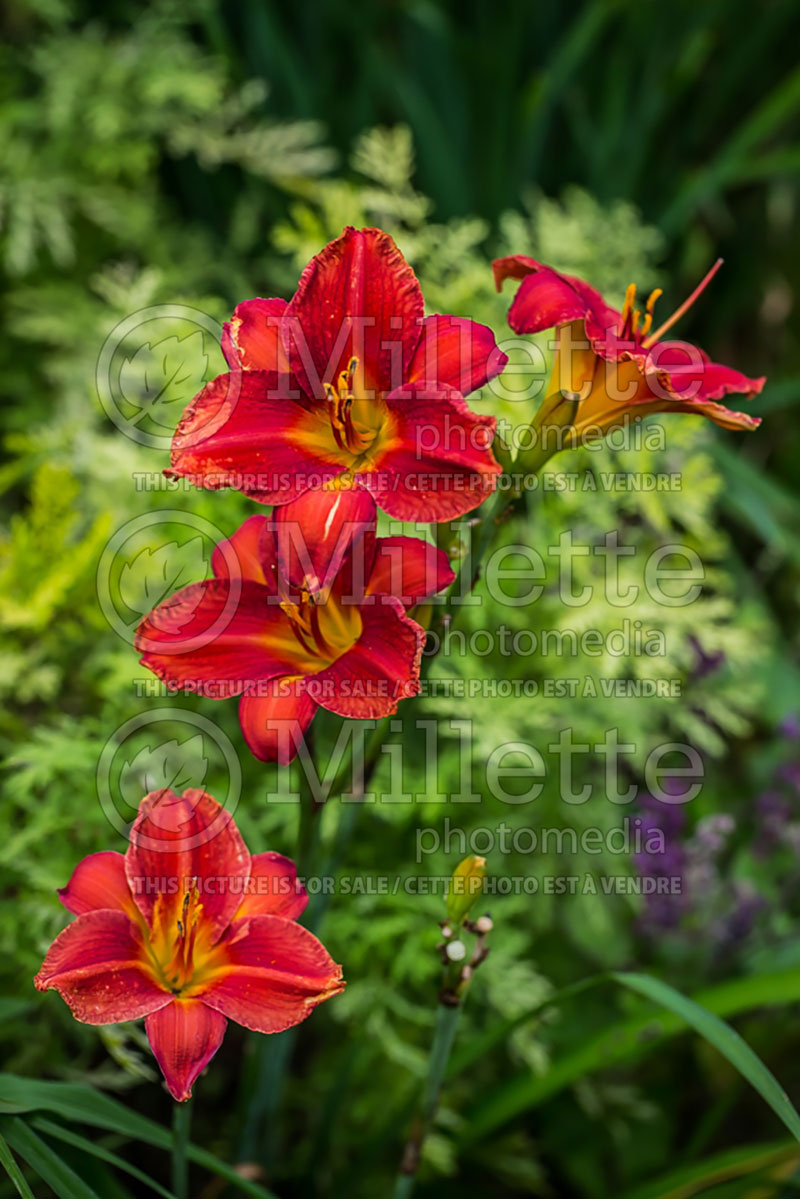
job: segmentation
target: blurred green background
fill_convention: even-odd
[[[797,616],[800,580],[798,241],[800,78],[797,6],[786,2],[565,3],[397,2],[81,4],[70,0],[18,0],[0,16],[0,250],[4,533],[0,542],[3,792],[0,810],[0,1037],[6,1070],[21,1076],[86,1082],[165,1124],[170,1113],[140,1030],[80,1027],[55,995],[36,996],[30,981],[64,917],[54,894],[83,854],[125,844],[97,797],[97,758],[112,731],[160,701],[211,718],[239,750],[245,785],[236,816],[252,848],[294,852],[297,810],[264,801],[276,778],[242,751],[234,705],[147,697],[131,645],[110,628],[98,602],[96,573],[104,545],[128,519],[166,508],[203,517],[227,536],[253,507],[239,495],[138,489],[134,478],[162,470],[168,453],[133,442],[106,418],[94,382],[103,342],[127,315],[157,304],[186,304],[222,322],[241,298],[291,294],[302,264],[348,222],[389,229],[417,270],[430,310],[474,316],[503,336],[511,290],[495,296],[489,264],[498,253],[525,252],[586,277],[618,304],[629,281],[665,287],[664,315],[680,302],[718,254],[726,266],[678,332],[769,385],[747,408],[765,417],[756,435],[730,436],[697,420],[669,418],[664,449],[580,451],[557,460],[563,471],[679,471],[680,491],[537,492],[502,532],[507,542],[546,548],[566,529],[591,546],[615,528],[635,552],[623,569],[636,582],[650,553],[676,541],[694,548],[707,568],[703,597],[689,608],[614,609],[597,590],[588,610],[564,609],[551,585],[534,607],[513,606],[487,591],[461,627],[614,631],[624,615],[664,634],[660,657],[468,653],[437,660],[432,677],[538,680],[666,677],[681,680],[680,698],[424,699],[401,709],[409,791],[430,792],[415,720],[439,720],[439,786],[447,794],[460,787],[459,719],[470,723],[477,805],[380,803],[350,816],[336,800],[323,813],[321,864],[351,879],[448,875],[461,853],[443,845],[444,820],[465,829],[619,828],[634,813],[667,834],[666,855],[488,852],[490,876],[680,874],[682,900],[660,905],[634,895],[493,897],[493,953],[475,980],[437,1123],[422,1162],[418,1193],[613,1197],[791,1195],[800,1160],[771,1113],[711,1048],[664,1021],[647,1002],[603,987],[540,1015],[528,1015],[551,990],[601,970],[631,967],[658,974],[728,1017],[799,1100],[800,688]],[[443,901],[401,892],[333,896],[319,916],[321,936],[350,981],[345,995],[316,1012],[293,1044],[233,1029],[195,1094],[193,1139],[284,1196],[389,1195],[426,1067],[440,978],[436,945]],[[482,765],[500,744],[522,740],[544,753],[566,725],[591,744],[615,727],[635,746],[624,775],[642,794],[630,810],[605,799],[598,755],[580,757],[575,780],[597,790],[584,807],[561,803],[554,768],[538,801],[513,805],[490,795]],[[707,779],[699,798],[668,820],[648,803],[642,767],[652,747],[677,739],[702,752]],[[149,1188],[41,1127],[36,1134],[102,1199],[153,1194]],[[116,786],[123,808],[175,770],[145,739],[133,743]],[[168,393],[162,419],[173,426],[199,375],[223,369],[218,350],[205,338],[196,365]],[[167,1183],[164,1151],[95,1130],[94,1141]],[[225,765],[199,743],[182,753],[183,782],[202,781],[222,797]],[[155,564],[131,553],[128,609],[149,610]],[[210,1199],[235,1192],[198,1166],[189,1193]],[[198,548],[178,515],[173,530],[188,570]],[[598,584],[597,558],[576,560],[576,584]],[[498,409],[515,423],[530,419],[532,409],[509,397]],[[336,737],[337,721],[318,720],[320,754]],[[148,362],[131,366],[146,398]],[[373,787],[392,795],[385,761]],[[422,828],[437,852],[415,854]],[[498,399],[485,395],[474,407],[497,412]]]

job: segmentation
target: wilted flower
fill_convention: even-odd
[[[265,504],[284,504],[316,486],[367,488],[387,512],[402,520],[449,520],[475,508],[491,488],[500,469],[490,451],[496,419],[472,413],[462,398],[500,373],[507,361],[489,329],[470,320],[448,316],[424,316],[424,302],[416,277],[390,236],[380,230],[348,228],[307,264],[292,300],[256,299],[239,304],[225,330],[222,346],[231,370],[208,384],[190,404],[174,436],[170,475],[189,477],[203,487],[233,486]]]
[[[231,815],[206,793],[191,789],[181,797],[165,789],[143,798],[125,855],[110,851],[93,854],[80,862],[67,886],[58,893],[63,905],[77,917],[54,941],[34,982],[39,990],[57,989],[77,1020],[100,1026],[145,1017],[145,1031],[171,1094],[178,1100],[189,1099],[194,1082],[221,1045],[228,1019],[262,1033],[280,1032],[306,1019],[315,1006],[343,990],[341,971],[317,938],[295,921],[308,902],[292,861],[272,852],[250,856]]]
[[[509,277],[522,280],[507,317],[514,332],[532,334],[555,326],[558,332],[556,357],[548,390],[533,427],[541,437],[549,425],[559,434],[554,444],[539,446],[540,463],[558,450],[603,436],[608,429],[655,412],[682,412],[707,416],[723,427],[734,429],[756,429],[759,419],[731,410],[716,402],[729,393],[756,394],[762,390],[764,378],[752,379],[729,367],[711,362],[701,349],[683,341],[666,341],[661,338],[689,308],[722,264],[720,259],[692,294],[669,318],[653,331],[653,309],[662,289],[653,290],[642,310],[636,307],[636,285],[629,285],[621,313],[609,306],[596,290],[578,278],[563,274],[527,256],[515,255],[494,261],[493,267],[497,289]]]
[[[406,610],[453,582],[446,554],[422,539],[403,537],[375,538],[375,503],[364,490],[309,493],[277,510],[272,520],[263,515],[250,516],[229,541],[218,545],[211,560],[214,578],[187,586],[151,612],[140,625],[135,641],[142,663],[174,689],[183,688],[220,700],[240,695],[239,718],[248,746],[258,759],[286,764],[297,754],[300,738],[320,705],[344,717],[378,719],[396,711],[398,700],[419,692],[419,671],[425,633]],[[240,577],[232,577],[230,562],[238,563]]]

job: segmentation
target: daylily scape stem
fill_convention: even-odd
[[[444,1079],[462,1010],[461,1004],[450,1006],[440,1003],[437,1008],[434,1035],[429,1057],[428,1070],[423,1095],[421,1110],[406,1144],[394,1191],[394,1199],[407,1199],[413,1192],[423,1144],[432,1124],[438,1105],[439,1096]]]
[[[446,920],[441,926],[444,940],[439,946],[444,967],[443,983],[436,1012],[434,1034],[429,1057],[428,1069],[419,1112],[406,1143],[394,1191],[394,1199],[407,1199],[412,1194],[425,1140],[433,1124],[465,998],[475,972],[488,955],[487,936],[492,928],[492,922],[487,915],[474,922],[466,920],[467,914],[481,892],[485,875],[485,859],[473,856],[461,862],[451,878],[451,890],[448,896],[448,910],[458,918]],[[463,928],[477,936],[469,961],[465,945],[460,938]]]
[[[184,1103],[175,1103],[173,1107],[173,1144],[171,1168],[171,1184],[176,1199],[189,1199],[188,1184],[188,1170],[187,1147],[190,1137],[192,1100]]]

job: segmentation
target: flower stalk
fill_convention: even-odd
[[[190,1134],[192,1107],[192,1101],[175,1102],[173,1106],[173,1118],[172,1122],[173,1140],[171,1163],[171,1187],[176,1199],[188,1199],[188,1169],[187,1148]]]
[[[439,1097],[461,1015],[461,1002],[451,1005],[440,1002],[437,1008],[434,1036],[430,1051],[429,1064],[420,1114],[415,1122],[405,1147],[394,1191],[394,1199],[407,1199],[413,1192],[423,1144],[432,1124],[438,1105]]]
[[[476,970],[490,954],[487,939],[494,925],[488,914],[473,921],[467,919],[468,912],[482,890],[485,868],[485,859],[473,856],[462,860],[453,873],[448,901],[448,918],[441,923],[442,940],[437,946],[443,965],[443,982],[439,995],[427,1074],[419,1111],[406,1143],[394,1189],[394,1199],[407,1199],[412,1195],[425,1141],[434,1122],[441,1092],[466,995]],[[462,928],[476,937],[470,957],[460,935]]]

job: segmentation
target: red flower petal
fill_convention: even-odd
[[[504,279],[510,277],[523,279],[508,314],[508,323],[515,332],[532,334],[577,319],[590,317],[601,330],[616,328],[620,315],[608,306],[600,293],[577,277],[565,275],[526,256],[517,255],[494,261],[493,266],[496,286],[499,291]]]
[[[283,352],[280,334],[280,322],[287,305],[286,300],[275,298],[266,299],[257,298],[238,304],[230,321],[224,324],[221,342],[223,354],[232,370],[241,366],[245,369],[260,369],[274,371],[286,371],[288,364]]]
[[[243,696],[239,706],[239,720],[246,743],[255,757],[262,761],[276,761],[281,765],[286,765],[294,759],[301,739],[312,720],[318,705],[307,693],[305,678],[284,678],[273,680],[267,695]]]
[[[341,967],[334,963],[322,944],[306,929],[294,922],[275,915],[259,915],[236,921],[230,929],[225,943],[232,966],[228,974],[216,977],[202,997],[203,1003],[247,1028],[265,1033],[278,1032],[297,1024],[306,1018],[316,1005],[343,991]]]
[[[232,487],[265,504],[283,504],[337,476],[347,464],[334,440],[326,405],[289,392],[295,383],[269,371],[243,371],[220,376],[205,386],[186,410],[173,437],[169,477],[189,477],[194,485],[212,489]]]
[[[386,400],[394,426],[394,434],[382,452],[376,455],[376,473],[359,475],[361,483],[373,492],[380,507],[399,520],[451,520],[477,507],[494,487],[494,479],[501,471],[490,450],[496,422],[495,417],[475,415],[456,391],[450,388],[431,390],[421,384],[393,392]]]
[[[722,427],[733,431],[744,430],[753,431],[761,424],[761,419],[739,411],[729,409],[721,404],[706,400],[702,400],[695,403],[688,402],[674,406],[669,410],[706,416]]]
[[[507,356],[497,347],[492,329],[469,319],[438,315],[425,318],[422,323],[422,334],[409,368],[406,383],[427,382],[433,384],[448,384],[464,395],[484,387],[487,382],[501,373],[508,361]]]
[[[248,517],[233,536],[217,544],[212,555],[212,568],[214,576],[219,579],[245,579],[268,587],[271,594],[277,594],[274,534],[267,516],[258,514]]]
[[[525,255],[512,255],[493,260],[492,269],[496,291],[500,292],[506,278],[522,279],[539,270],[541,265],[537,260]]]
[[[252,582],[242,581],[237,598],[237,588],[222,580],[212,579],[186,587],[160,605],[143,620],[136,634],[135,647],[142,655],[140,662],[172,687],[200,693],[217,699],[230,698],[263,680],[292,673],[297,663],[299,647],[286,617],[268,588]]]
[[[126,874],[135,902],[150,927],[159,892],[171,895],[179,905],[196,878],[203,909],[203,921],[211,924],[213,937],[222,933],[233,917],[241,899],[243,882],[249,877],[251,858],[231,814],[204,791],[189,789],[181,798],[167,789],[151,793],[143,799],[130,834],[130,842],[126,855]]]
[[[333,582],[332,591],[333,599],[339,603],[345,612],[352,605],[360,605],[366,593],[367,585],[374,566],[377,541],[374,524],[354,546],[352,552],[345,557]],[[358,483],[357,489],[367,495],[374,508],[375,502],[370,493]]]
[[[455,578],[446,553],[423,539],[398,536],[378,539],[375,563],[367,588],[367,596],[393,596],[401,600],[406,608],[436,594],[451,584]]]
[[[293,589],[304,589],[313,593],[330,589],[345,557],[352,553],[363,555],[366,548],[371,559],[362,566],[362,577],[368,577],[374,545],[372,538],[364,545],[366,535],[374,532],[377,518],[374,500],[362,487],[354,487],[347,490],[307,492],[297,500],[278,509],[275,515],[275,525],[279,570]]]
[[[221,1045],[227,1025],[227,1019],[217,1011],[207,1008],[200,1000],[175,1000],[146,1018],[145,1030],[156,1060],[164,1076],[167,1087],[174,1099],[180,1102],[190,1098],[193,1084]]]
[[[37,990],[57,989],[77,1020],[90,1024],[110,1024],[139,1018],[169,1003],[171,995],[159,986],[143,961],[145,952],[139,931],[126,914],[115,910],[93,910],[80,915],[60,933],[49,949],[42,966],[34,981]]]
[[[250,878],[247,893],[236,913],[236,919],[258,915],[276,915],[288,919],[296,919],[304,910],[308,902],[308,895],[305,888],[298,879],[296,865],[291,859],[274,852],[265,852],[252,857]]]
[[[363,626],[359,641],[326,669],[318,673],[309,683],[310,691],[320,705],[342,716],[369,719],[377,719],[396,712],[398,701],[419,693],[419,666],[425,639],[424,630],[406,614],[400,601],[387,596],[382,604],[360,608]]]
[[[742,394],[749,398],[761,392],[766,381],[764,377],[753,379],[734,369],[721,364],[711,362],[703,351],[690,343],[674,341],[670,342],[657,342],[651,349],[644,366],[645,374],[666,371],[669,376],[669,390],[675,397],[698,401],[717,400],[728,394]],[[746,422],[755,418],[745,417]]]
[[[357,230],[348,226],[343,235],[325,247],[305,268],[285,315],[284,336],[290,340],[289,354],[292,370],[308,394],[323,398],[322,381],[334,382],[355,355],[363,368],[367,387],[382,392],[402,384],[419,338],[425,304],[415,275],[390,236],[378,229]]]
[[[131,913],[135,910],[126,878],[124,855],[116,851],[102,851],[86,857],[77,865],[67,886],[57,891],[63,905],[76,916],[90,911],[114,909]]]
[[[707,416],[728,429],[756,428],[760,420],[712,402],[729,393],[757,394],[763,386],[764,379],[750,379],[739,372],[711,362],[700,348],[685,342],[656,342],[651,346],[626,323],[625,336],[620,336],[621,314],[607,305],[600,294],[581,280],[561,274],[525,256],[514,256],[494,262],[495,281],[499,290],[505,277],[523,279],[509,313],[509,325],[518,332],[534,333],[542,329],[583,321],[586,344],[580,346],[580,324],[572,325],[572,362],[566,363],[566,371],[581,376],[579,386],[594,380],[594,385],[579,407],[574,426],[575,435],[586,436],[590,430],[606,430],[614,419],[635,419],[651,412],[675,411]],[[607,372],[592,371],[593,360],[619,364],[616,379]],[[715,271],[716,265],[678,313],[684,311]],[[564,361],[557,369],[565,371]]]

